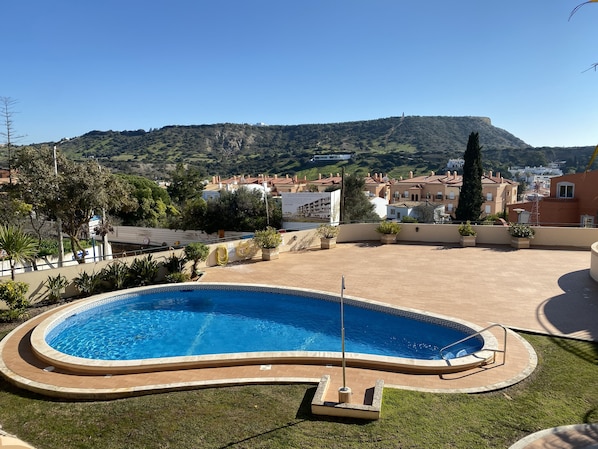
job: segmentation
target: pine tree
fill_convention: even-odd
[[[482,185],[482,177],[483,171],[481,157],[481,148],[479,144],[479,134],[472,132],[469,137],[467,147],[464,154],[463,181],[457,208],[455,212],[455,217],[457,221],[477,221],[480,215],[483,202]]]

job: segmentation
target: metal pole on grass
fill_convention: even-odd
[[[345,337],[344,314],[344,293],[345,285],[344,274],[342,280],[340,300],[341,328],[341,335],[342,357],[342,368],[343,386],[339,390],[339,403],[346,403],[350,402],[351,393],[351,389],[346,385],[346,369],[345,346]]]
[[[345,345],[345,339],[344,316],[344,291],[345,287],[344,280],[344,274],[342,277],[342,282],[340,300],[341,327],[341,335],[342,357],[342,367],[343,385],[343,389],[346,389],[346,374]]]

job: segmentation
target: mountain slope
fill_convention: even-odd
[[[79,137],[61,141],[59,149],[74,159],[94,157],[116,170],[164,176],[164,169],[180,162],[196,165],[203,168],[207,174],[229,175],[243,173],[295,174],[311,176],[318,171],[336,171],[342,166],[351,171],[382,172],[397,175],[411,171],[442,170],[448,159],[462,157],[470,132],[478,132],[486,159],[495,171],[501,168],[493,165],[520,163],[528,164],[530,160],[541,159],[529,145],[506,131],[492,125],[490,119],[482,117],[435,117],[407,116],[362,121],[326,124],[312,124],[285,126],[281,125],[216,124],[212,125],[170,126],[148,131],[93,131]],[[353,157],[348,162],[315,166],[310,160],[314,154],[351,153]]]

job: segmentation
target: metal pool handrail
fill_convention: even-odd
[[[504,336],[503,341],[503,350],[497,349],[485,349],[490,351],[503,353],[503,365],[506,361],[507,335],[507,331],[506,327],[498,323],[495,323],[481,330],[462,339],[448,345],[444,347],[439,350],[440,357],[444,360],[447,360],[443,353],[446,350],[463,342],[473,338],[490,329],[494,327],[499,327],[503,329]]]

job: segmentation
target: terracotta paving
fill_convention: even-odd
[[[590,252],[575,250],[513,250],[503,247],[484,247],[464,248],[447,245],[379,245],[376,241],[340,245],[333,249],[282,253],[280,259],[266,262],[256,259],[243,263],[207,268],[201,282],[253,283],[306,288],[340,294],[341,276],[345,276],[345,296],[364,298],[462,319],[483,327],[497,322],[510,328],[591,340],[598,339],[598,285],[589,276]],[[139,394],[139,390],[156,391],[238,383],[307,382],[317,383],[323,374],[331,374],[331,394],[335,395],[342,382],[342,368],[335,366],[300,365],[262,365],[199,369],[113,376],[78,376],[63,372],[43,370],[46,365],[32,356],[27,337],[36,322],[32,320],[0,343],[1,358],[0,367],[4,373],[11,372],[12,381],[50,396],[55,389],[62,395],[104,398]],[[385,386],[446,392],[457,391],[473,392],[502,387],[522,379],[535,368],[535,355],[527,343],[513,332],[508,333],[506,364],[499,353],[494,364],[466,372],[447,375],[411,375],[347,367],[347,385],[353,389],[353,401],[360,402],[367,388],[372,387],[377,379],[384,378]],[[500,329],[496,329],[496,336],[502,346]]]

